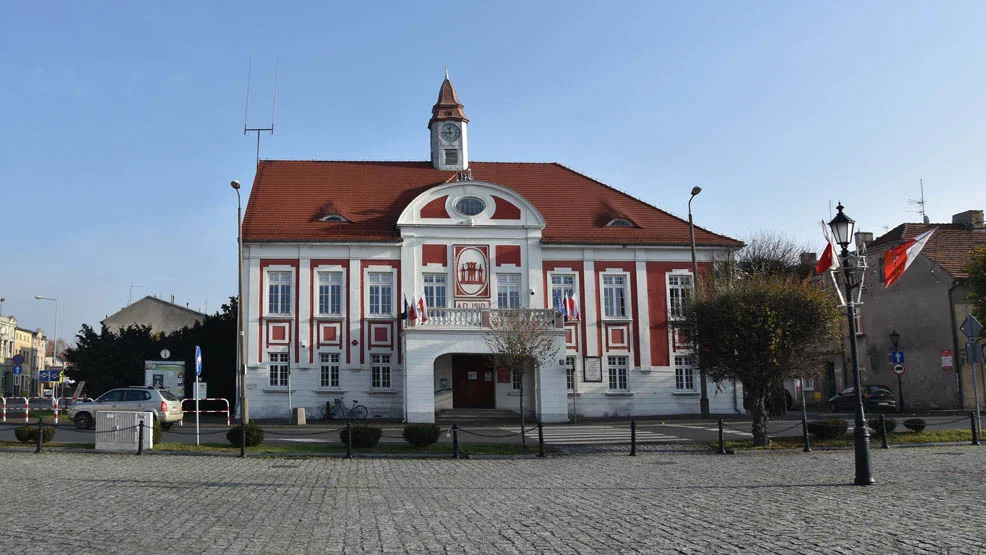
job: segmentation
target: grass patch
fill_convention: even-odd
[[[967,429],[950,429],[948,430],[927,430],[920,432],[893,432],[888,434],[888,444],[931,443],[972,442],[972,431]],[[849,433],[839,438],[821,440],[811,439],[811,446],[828,447],[853,446],[854,440],[851,428]],[[782,437],[780,438],[771,438],[769,449],[783,449],[802,448],[804,444],[802,437]],[[744,440],[740,441],[726,441],[724,445],[728,448],[741,449],[764,449],[754,446],[753,440]],[[870,432],[870,443],[878,445],[882,442],[880,437]],[[711,447],[718,448],[718,442],[710,442]]]

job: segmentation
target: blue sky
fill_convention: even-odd
[[[933,222],[948,222],[957,211],[986,208],[986,108],[982,28],[986,7],[982,2],[494,2],[394,2],[327,2],[9,3],[3,9],[4,33],[0,34],[0,180],[5,244],[0,287],[4,314],[14,314],[22,327],[52,329],[53,303],[34,300],[35,294],[59,298],[59,336],[72,340],[83,322],[93,325],[126,305],[129,296],[158,295],[212,314],[236,289],[236,198],[228,183],[237,178],[249,190],[255,163],[255,137],[243,135],[248,59],[253,58],[249,127],[269,126],[275,62],[280,59],[275,136],[262,136],[262,159],[426,160],[429,146],[427,123],[446,65],[470,120],[470,157],[482,161],[557,161],[684,218],[691,186],[705,189],[692,205],[697,225],[742,239],[761,229],[779,232],[817,251],[824,245],[818,224],[840,200],[862,230],[880,234],[903,221],[920,221],[914,204],[923,177],[927,212]]]

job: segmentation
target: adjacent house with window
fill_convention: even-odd
[[[682,315],[693,283],[688,222],[557,163],[472,162],[469,157],[467,119],[450,81],[444,80],[429,123],[431,162],[260,161],[243,222],[244,316],[249,418],[286,417],[294,406],[318,413],[335,397],[367,405],[371,416],[431,423],[444,408],[519,410],[522,378],[525,407],[544,422],[568,420],[574,411],[588,417],[699,413],[699,382],[690,348],[668,324]],[[492,314],[514,309],[556,322],[553,334],[558,350],[556,359],[520,376],[491,366],[486,338]],[[740,247],[739,241],[696,227],[695,240],[700,269],[720,250]],[[708,394],[715,414],[742,410],[742,392],[732,384],[709,384]]]

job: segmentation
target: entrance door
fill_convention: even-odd
[[[453,408],[495,409],[495,384],[493,371],[488,365],[488,358],[483,355],[452,355],[452,362],[453,369],[452,376]]]

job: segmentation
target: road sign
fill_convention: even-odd
[[[15,375],[22,375],[23,373],[23,369],[22,365],[18,364],[16,364],[12,366],[12,374]]]
[[[941,358],[942,370],[953,370],[953,352],[949,349],[943,349],[941,352]]]
[[[201,375],[202,367],[202,356],[200,347],[196,345],[195,352],[195,367],[196,375],[199,376]]]
[[[962,331],[970,341],[975,339],[982,333],[983,327],[981,323],[976,318],[970,314],[965,319],[960,328]]]
[[[905,372],[905,368],[903,364],[895,364],[892,369],[895,374],[899,376],[899,375],[903,375]]]
[[[891,354],[891,362],[896,364],[900,364],[904,362],[904,353],[901,351],[893,351]]]
[[[17,366],[19,366],[23,364],[24,360],[25,360],[23,356],[19,354],[17,354],[12,357],[12,363]]]
[[[982,362],[983,354],[981,350],[977,347],[976,343],[969,342],[966,347],[966,358],[967,362],[971,363]]]

